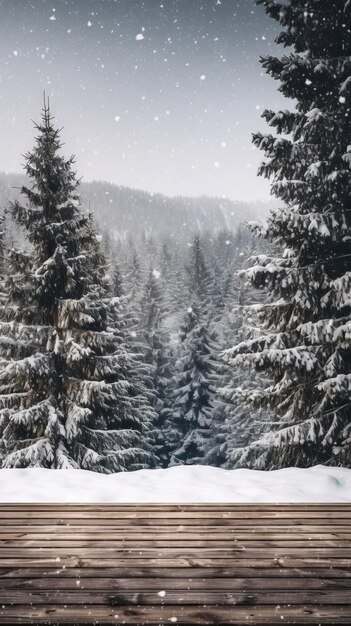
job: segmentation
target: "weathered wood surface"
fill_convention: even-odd
[[[0,506],[0,624],[150,624],[229,624],[237,625],[316,624],[351,624],[351,504],[287,505],[83,505],[9,504]]]

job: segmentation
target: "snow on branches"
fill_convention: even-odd
[[[144,430],[147,426],[148,414],[143,405],[135,402],[137,393],[130,381],[131,363],[125,348],[120,341],[120,334],[109,301],[109,284],[104,257],[100,249],[100,239],[96,233],[92,217],[81,209],[77,181],[73,167],[74,159],[65,160],[60,154],[60,133],[54,126],[49,107],[44,105],[42,120],[36,127],[37,137],[34,149],[26,155],[25,169],[31,185],[22,187],[23,202],[17,201],[10,206],[13,219],[24,231],[27,241],[26,251],[11,250],[9,257],[10,274],[6,287],[7,301],[0,311],[0,453],[3,467],[81,467],[102,472],[122,471],[149,466],[150,455],[143,446]]]
[[[265,390],[246,392],[239,388],[234,395],[248,403],[274,410],[278,415],[273,432],[249,447],[232,451],[233,461],[260,468],[299,464],[308,465],[321,462],[350,464],[351,364],[350,327],[351,323],[351,161],[350,157],[351,135],[351,15],[349,3],[344,0],[291,0],[287,3],[270,0],[258,0],[269,15],[283,26],[277,42],[291,49],[283,58],[269,56],[262,59],[262,67],[281,84],[279,89],[286,97],[296,99],[296,111],[264,111],[263,116],[276,135],[256,133],[252,141],[266,155],[258,173],[272,180],[272,193],[283,203],[280,209],[274,209],[264,226],[252,225],[252,231],[274,244],[271,255],[258,259],[244,274],[249,283],[260,289],[268,289],[271,304],[251,310],[262,332],[256,338],[243,342],[226,353],[226,360],[233,366],[252,367],[270,377],[271,383]]]

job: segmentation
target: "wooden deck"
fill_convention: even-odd
[[[351,624],[351,505],[28,505],[0,505],[0,624],[262,624]]]

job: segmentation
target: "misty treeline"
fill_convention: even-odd
[[[61,153],[60,136],[45,105],[33,151],[26,155],[26,183],[17,197],[8,206],[1,243],[0,346],[0,451],[2,467],[72,467],[111,472],[185,464],[206,463],[228,468],[243,467],[270,469],[292,465],[309,466],[318,463],[351,466],[351,125],[351,0],[290,0],[290,4],[269,0],[257,0],[284,29],[276,41],[290,48],[289,55],[262,58],[262,67],[280,83],[280,91],[294,102],[294,111],[263,111],[272,133],[253,135],[254,144],[266,154],[259,173],[272,180],[272,192],[280,202],[263,225],[250,224],[255,237],[238,225],[237,229],[174,237],[130,236],[128,240],[114,238],[114,228],[99,235],[92,216],[81,205],[73,159],[65,160]]]
[[[275,201],[263,202],[234,201],[227,198],[214,198],[201,196],[194,198],[180,196],[168,197],[161,194],[147,192],[137,189],[120,186],[103,181],[86,182],[82,180],[80,186],[81,205],[87,210],[92,210],[99,229],[113,231],[115,237],[126,239],[132,233],[134,239],[144,236],[156,238],[170,237],[182,240],[188,238],[190,232],[229,230],[237,230],[238,224],[257,219],[258,215],[266,215]],[[0,172],[0,207],[6,207],[8,203],[17,199],[21,188],[26,182],[24,175]]]

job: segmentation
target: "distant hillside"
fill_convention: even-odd
[[[185,236],[195,231],[216,231],[224,229],[234,229],[241,223],[247,220],[258,218],[266,213],[271,203],[253,203],[237,202],[225,199],[204,197],[192,198],[180,197],[169,197],[159,194],[154,194],[130,188],[117,186],[106,182],[81,183],[82,204],[93,212],[101,228],[109,230],[115,237],[124,239],[130,235],[137,236],[144,234],[152,234],[160,236],[171,235],[177,238]],[[0,173],[0,207],[5,207],[9,200],[13,200],[18,196],[19,190],[25,179],[22,175]]]

